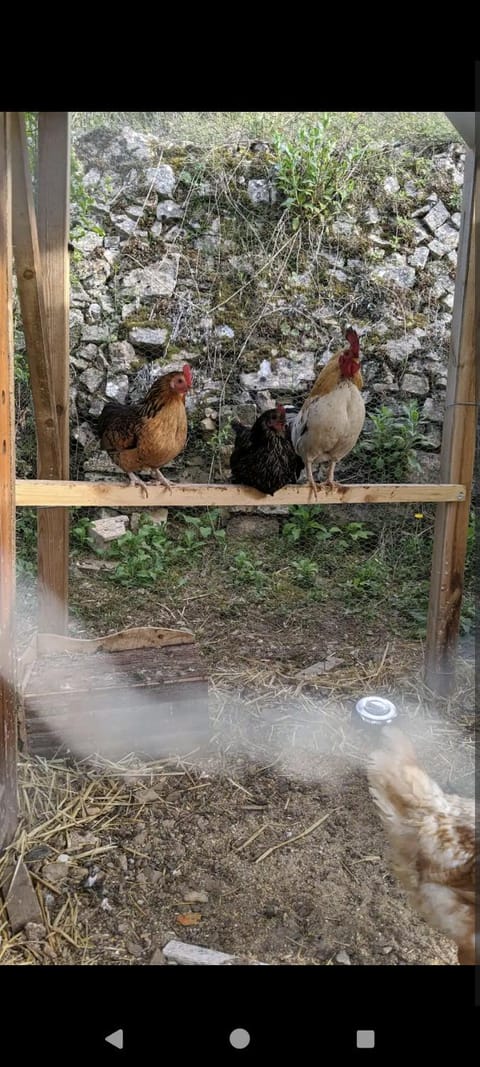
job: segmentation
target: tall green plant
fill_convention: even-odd
[[[370,416],[371,429],[364,432],[351,456],[349,465],[366,481],[389,482],[402,482],[412,473],[420,469],[416,451],[428,442],[421,429],[422,419],[416,400],[401,406],[400,414],[396,415],[388,406],[382,405],[377,412]]]
[[[289,140],[282,133],[275,136],[274,143],[277,159],[277,185],[285,197],[284,206],[291,212],[294,230],[303,222],[308,220],[328,223],[334,218],[353,190],[353,166],[360,152],[351,146],[340,152],[331,132],[331,115],[325,112],[316,124],[300,126]]]

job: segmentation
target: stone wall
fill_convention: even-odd
[[[361,336],[367,412],[385,404],[398,411],[403,403],[416,400],[425,422],[424,477],[436,480],[442,425],[460,217],[463,153],[458,145],[447,145],[426,155],[407,146],[381,147],[382,165],[328,230],[308,226],[292,231],[277,187],[275,161],[269,146],[258,143],[204,152],[192,145],[168,145],[127,128],[119,134],[99,128],[77,139],[75,148],[85,174],[72,204],[71,386],[72,463],[75,477],[118,479],[118,474],[95,440],[92,422],[107,398],[140,398],[157,375],[188,360],[194,373],[194,389],[188,400],[190,431],[186,451],[171,466],[173,477],[193,481],[228,477],[229,421],[233,414],[251,422],[259,411],[279,399],[292,410],[299,408],[321,365],[342,342],[347,324],[354,324]]]

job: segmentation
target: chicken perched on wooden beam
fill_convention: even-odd
[[[304,463],[308,479],[316,499],[318,494],[312,468],[313,463],[328,463],[328,473],[324,486],[333,488],[335,467],[355,446],[365,421],[365,406],[361,391],[363,383],[360,367],[359,339],[355,329],[348,329],[346,335],[348,346],[333,356],[322,369],[300,411],[291,424],[292,444]]]
[[[233,483],[252,487],[265,494],[272,495],[281,488],[290,483],[295,483],[303,466],[303,462],[296,453],[291,442],[285,409],[280,403],[264,412],[257,419],[251,429],[236,421],[231,422],[236,436],[235,446],[230,461],[230,465]]]
[[[114,463],[127,474],[131,483],[139,485],[144,496],[148,498],[148,488],[136,472],[149,468],[153,469],[155,480],[171,490],[171,484],[163,474],[160,468],[175,458],[185,447],[187,436],[187,420],[185,406],[185,397],[192,384],[192,377],[189,365],[185,364],[181,371],[173,371],[163,375],[156,380],[142,401],[136,404],[126,405],[116,401],[109,402],[104,407],[97,421],[97,431],[102,448],[110,455]]]
[[[372,754],[368,775],[370,791],[378,807],[391,849],[393,870],[406,891],[412,906],[428,924],[456,943],[459,964],[475,964],[475,800],[444,793],[419,765],[412,743],[399,730],[389,726],[384,729],[385,748]]]

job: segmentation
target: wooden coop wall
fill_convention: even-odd
[[[208,679],[192,634],[182,631],[142,627],[129,629],[103,638],[85,640],[45,634],[36,635],[20,662],[18,683],[20,692],[19,725],[22,744],[30,754],[47,758],[99,756],[116,762],[133,753],[141,758],[154,760],[191,751],[209,740]]]

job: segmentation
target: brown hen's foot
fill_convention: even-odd
[[[148,498],[148,490],[146,485],[141,478],[133,473],[129,473],[128,475],[130,483],[134,485],[138,485],[140,487],[142,495]]]
[[[172,492],[172,484],[163,474],[159,469],[154,471],[154,480],[158,483],[162,484]]]
[[[322,483],[322,488],[329,490],[338,489],[339,487],[339,483],[335,481],[327,479]]]

